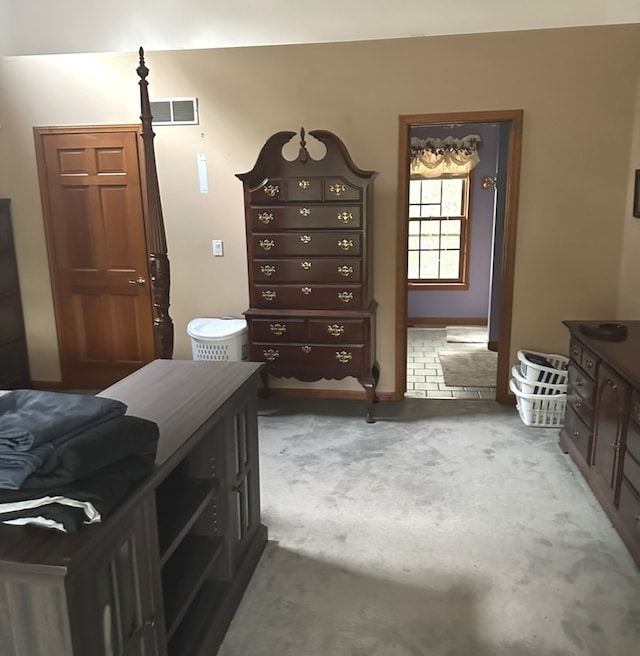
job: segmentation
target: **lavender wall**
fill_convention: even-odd
[[[443,138],[447,136],[462,137],[468,134],[477,134],[481,136],[482,143],[479,148],[480,163],[474,169],[471,202],[471,247],[469,289],[464,291],[408,291],[408,318],[473,318],[488,317],[492,260],[492,249],[494,225],[494,189],[483,190],[481,186],[483,176],[495,177],[497,167],[499,123],[478,123],[452,127],[434,126],[416,126],[411,129],[411,136],[420,138],[431,137]]]

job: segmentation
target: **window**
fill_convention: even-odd
[[[445,287],[468,288],[467,270],[468,218],[468,201],[469,175],[457,178],[412,179],[409,183],[408,270],[408,281],[410,286],[424,285]]]

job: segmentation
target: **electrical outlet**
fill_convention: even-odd
[[[212,245],[213,255],[216,257],[221,257],[224,255],[223,250],[223,241],[221,240],[214,240],[212,241]]]

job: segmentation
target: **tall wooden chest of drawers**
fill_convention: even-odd
[[[297,133],[284,130],[273,135],[263,145],[253,170],[236,176],[243,182],[249,277],[250,307],[245,313],[248,324],[251,360],[266,362],[265,374],[290,377],[305,381],[355,377],[365,390],[367,422],[373,422],[372,405],[375,401],[379,370],[375,355],[375,302],[372,291],[372,235],[371,231],[373,172],[359,169],[353,162],[343,142],[333,133],[322,130],[310,131],[309,136],[321,142],[326,149],[325,157],[317,160],[310,157],[302,128],[298,158],[286,160],[281,150]]]
[[[0,389],[27,388],[31,386],[21,298],[11,219],[9,199],[0,199]]]

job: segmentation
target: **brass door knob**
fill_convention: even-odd
[[[146,279],[140,276],[134,280],[128,280],[129,284],[142,286],[142,285],[146,284]]]

